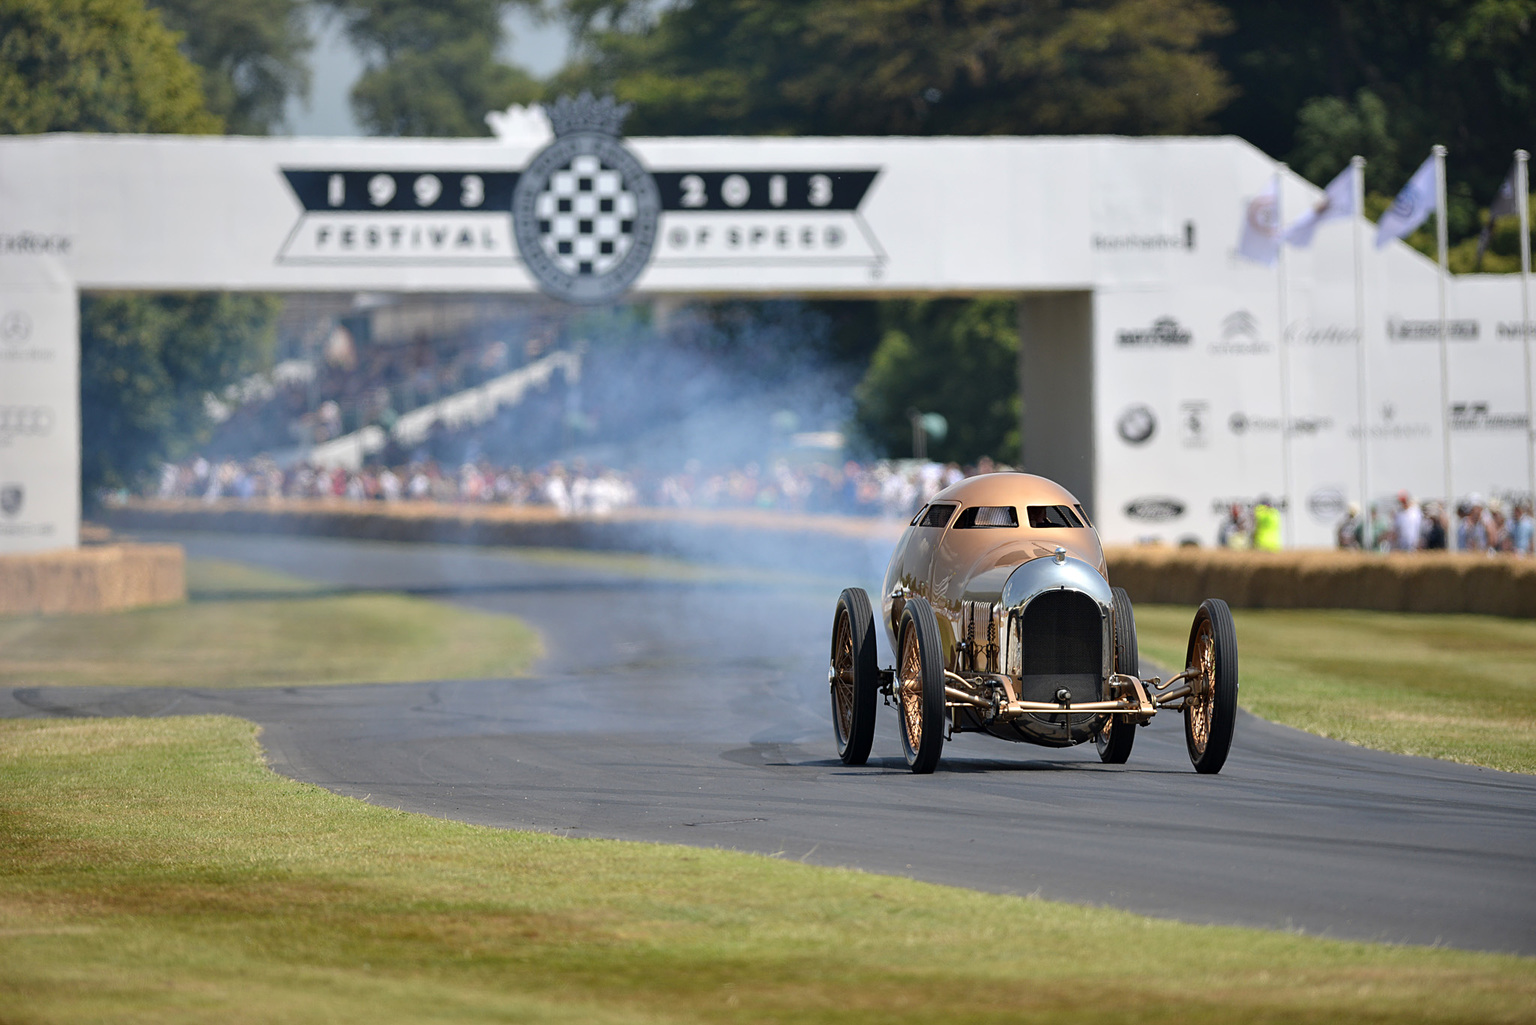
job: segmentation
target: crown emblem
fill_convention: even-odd
[[[615,136],[620,136],[623,121],[632,108],[630,104],[618,104],[611,95],[598,100],[589,92],[584,91],[578,97],[562,96],[544,110],[557,137],[582,132],[591,132]]]

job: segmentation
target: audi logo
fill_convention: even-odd
[[[0,440],[20,436],[44,436],[50,432],[54,421],[54,414],[51,408],[38,406],[0,406]]]

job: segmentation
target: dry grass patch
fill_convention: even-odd
[[[394,593],[333,593],[303,580],[230,563],[191,560],[188,571],[190,601],[185,605],[85,616],[0,618],[0,686],[79,685],[229,687],[388,682],[524,675],[542,650],[536,633],[519,620]]]
[[[253,726],[227,717],[177,720],[0,721],[0,1021],[288,1021],[779,1022],[1254,1021],[1527,1022],[1536,1003],[1536,963],[1530,959],[1311,939],[1281,933],[1179,925],[1112,911],[1001,897],[736,853],[498,831],[379,808],[278,777],[262,767]]]

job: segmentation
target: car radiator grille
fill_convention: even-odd
[[[1028,701],[1056,701],[1056,691],[1065,686],[1075,702],[1100,700],[1102,661],[1102,620],[1098,605],[1086,595],[1071,591],[1051,591],[1036,597],[1025,609],[1021,625],[1021,697]]]

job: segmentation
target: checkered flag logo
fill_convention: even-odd
[[[567,168],[555,172],[535,201],[540,247],[559,268],[571,275],[606,275],[621,263],[631,250],[638,203],[635,194],[626,189],[621,171],[605,166],[598,157],[586,154],[577,156]]]
[[[512,199],[514,233],[525,267],[548,294],[575,303],[610,302],[625,293],[648,263],[654,244],[661,203],[655,180],[613,131],[604,130],[614,119],[573,117],[562,124],[566,130],[532,159],[519,178]],[[581,98],[595,110],[598,105],[588,97]]]

